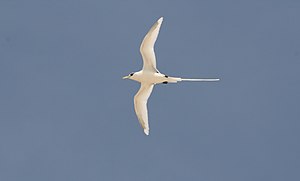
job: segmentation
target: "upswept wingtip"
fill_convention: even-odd
[[[163,19],[163,17],[161,17],[158,19],[158,23],[162,23]]]

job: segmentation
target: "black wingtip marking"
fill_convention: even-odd
[[[168,82],[166,81],[164,81],[163,84],[168,84]]]

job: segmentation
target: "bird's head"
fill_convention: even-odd
[[[133,71],[132,73],[131,73],[128,75],[123,77],[123,79],[132,79],[135,74]]]

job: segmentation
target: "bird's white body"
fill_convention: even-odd
[[[132,76],[132,80],[139,81],[137,82],[151,84],[157,84],[167,80],[164,79],[166,79],[162,74],[154,72],[146,71],[145,71],[142,70],[137,72]]]
[[[175,83],[182,80],[181,79],[181,78],[170,77],[160,73],[148,71],[146,70],[142,70],[138,72],[135,72],[131,79],[137,81],[141,83],[154,84],[159,84],[164,82],[167,83]]]
[[[137,81],[141,83],[141,87],[137,93],[134,97],[134,106],[136,114],[140,123],[143,128],[146,135],[149,135],[148,110],[147,112],[147,101],[150,96],[153,89],[154,85],[162,83],[176,83],[179,81],[217,81],[220,79],[186,79],[175,77],[171,77],[164,74],[160,73],[156,67],[156,59],[154,49],[154,45],[158,36],[159,32],[163,20],[162,16],[151,28],[144,38],[144,39],[140,47],[140,51],[142,55],[143,59],[143,69],[140,71],[131,74],[127,76],[123,77],[123,79],[128,78]]]

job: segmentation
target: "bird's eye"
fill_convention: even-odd
[[[133,76],[134,73],[131,73],[130,76]]]

